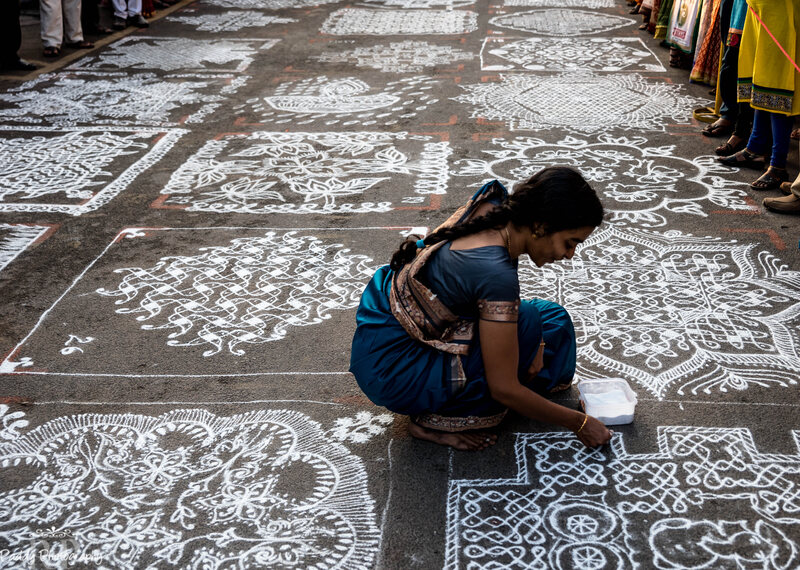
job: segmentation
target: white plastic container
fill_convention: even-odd
[[[637,401],[636,395],[623,378],[606,378],[594,380],[582,380],[577,384],[581,405],[585,412],[607,425],[617,425],[628,424],[633,421],[635,408]]]

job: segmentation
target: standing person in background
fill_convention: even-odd
[[[763,205],[768,209],[775,212],[796,215],[800,215],[800,174],[793,183],[784,182],[781,186],[781,190],[788,193],[788,196],[778,197],[768,197],[763,200]]]
[[[84,39],[81,22],[81,0],[40,0],[41,28],[41,34],[45,57],[57,57],[61,52],[62,45],[77,49],[87,49],[95,46]],[[66,43],[62,42],[66,35]]]
[[[726,142],[715,149],[715,153],[721,156],[729,156],[743,149],[750,135],[753,116],[753,110],[747,102],[739,103],[737,99],[737,85],[739,50],[747,9],[746,0],[722,0],[720,8],[720,37],[724,47],[719,73],[718,88],[722,102],[720,109],[720,119],[703,130],[703,135],[711,137],[732,134]]]
[[[27,71],[36,70],[37,66],[21,59],[18,54],[21,43],[20,11],[19,0],[0,0],[0,70]]]
[[[745,148],[721,161],[729,166],[753,166],[766,163],[766,155],[770,154],[769,167],[751,186],[755,190],[768,190],[780,188],[781,183],[789,179],[786,166],[793,120],[792,116],[800,114],[800,97],[796,96],[800,87],[800,76],[790,58],[796,62],[800,57],[800,44],[796,35],[800,27],[800,8],[796,8],[793,0],[748,0],[749,7],[743,32],[738,65],[738,102],[748,102],[755,111],[752,132]]]
[[[81,19],[83,31],[89,34],[107,34],[112,32],[111,29],[100,24],[100,15],[98,3],[98,0],[82,0],[81,13]]]
[[[114,12],[114,17],[112,27],[119,30],[126,28],[129,23],[141,28],[146,28],[150,25],[142,14],[142,0],[112,0]]]

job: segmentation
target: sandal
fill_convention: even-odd
[[[725,136],[730,135],[733,131],[733,125],[730,121],[726,124],[720,124],[721,119],[717,121],[706,126],[701,132],[702,135],[708,137],[714,137]]]
[[[772,167],[749,186],[754,190],[763,191],[776,189],[780,188],[781,184],[788,180],[788,174],[785,169],[780,169]]]
[[[65,46],[74,49],[89,49],[94,47],[93,43],[85,40],[81,40],[81,41],[69,43],[66,43]]]
[[[793,130],[790,135],[790,138],[796,140],[800,139],[800,128]]]
[[[43,55],[46,57],[56,57],[60,55],[60,48],[56,46],[48,46],[43,49]]]
[[[751,168],[759,170],[763,170],[767,166],[765,157],[763,156],[752,153],[746,148],[745,148],[729,156],[719,158],[718,161],[725,165],[736,167]]]
[[[719,146],[715,148],[715,154],[719,155],[724,157],[732,155],[741,150],[746,146],[746,139],[742,138],[736,144],[731,144],[730,140]]]

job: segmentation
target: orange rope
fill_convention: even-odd
[[[787,58],[792,63],[796,70],[800,73],[800,67],[792,58],[778,41],[772,33],[768,28],[763,22],[755,10],[752,6],[748,6],[753,14],[760,24],[783,53]]]

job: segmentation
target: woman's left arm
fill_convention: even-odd
[[[586,446],[593,447],[607,443],[611,437],[611,433],[602,422],[581,412],[562,406],[543,397],[522,385],[517,376],[519,353],[516,322],[491,321],[480,319],[478,324],[481,343],[481,352],[489,388],[493,399],[527,417],[544,422],[562,426],[573,431]]]

